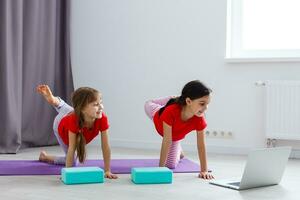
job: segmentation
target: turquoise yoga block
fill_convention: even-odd
[[[134,183],[139,184],[151,184],[168,183],[172,183],[173,173],[169,168],[165,167],[145,167],[141,168],[132,168],[131,171],[131,178]]]
[[[62,168],[61,173],[61,179],[63,182],[64,183],[68,185],[71,184],[75,184],[94,183],[103,183],[104,181],[104,172],[101,168],[97,167],[71,167],[69,168]]]

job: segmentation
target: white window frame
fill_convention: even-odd
[[[227,15],[226,50],[226,54],[225,58],[226,62],[300,62],[300,50],[263,50],[247,51],[242,49],[242,6],[243,0],[227,0]]]

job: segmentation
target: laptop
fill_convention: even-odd
[[[291,151],[291,147],[275,147],[273,148],[258,149],[250,152],[248,156],[247,162],[244,170],[242,178],[240,181],[234,180],[214,180],[208,183],[215,185],[229,188],[237,190],[241,190],[259,187],[274,185],[278,184],[280,182],[286,165]]]

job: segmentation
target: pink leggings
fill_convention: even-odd
[[[166,167],[167,167],[171,169],[177,168],[176,167],[180,160],[180,155],[182,150],[181,146],[180,141],[172,141],[171,147],[170,147],[167,158],[166,163]],[[167,96],[169,97],[165,97],[157,99],[150,100],[145,103],[144,108],[147,115],[152,121],[155,114],[160,108],[164,107],[169,100],[173,96]]]

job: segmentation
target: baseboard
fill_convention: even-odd
[[[153,141],[143,142],[136,140],[130,140],[114,139],[110,139],[110,145],[113,147],[129,148],[140,149],[154,150],[160,148],[161,143]]]
[[[291,153],[290,158],[297,159],[299,159],[300,157],[300,150],[298,149],[293,149]]]
[[[136,140],[131,140],[115,139],[111,139],[109,144],[113,147],[129,148],[140,149],[155,150],[159,150],[161,146],[161,142],[157,141],[151,141],[143,142]],[[206,147],[207,151],[207,153],[226,154],[231,155],[246,155],[254,148],[252,147],[229,146],[223,146],[209,145],[209,143]],[[182,143],[182,148],[186,151],[193,152],[197,152],[196,144],[190,144]],[[291,153],[290,158],[300,159],[300,150],[298,149],[293,149]]]
[[[110,142],[111,146],[114,147],[128,148],[141,149],[155,150],[160,149],[161,145],[161,142],[153,141],[143,142],[139,141],[114,139],[111,139]],[[206,148],[208,153],[226,154],[237,155],[247,155],[251,148],[243,147],[239,147],[219,146],[207,145]],[[186,151],[193,152],[197,152],[197,149],[196,144],[190,144],[182,143],[182,148]]]

